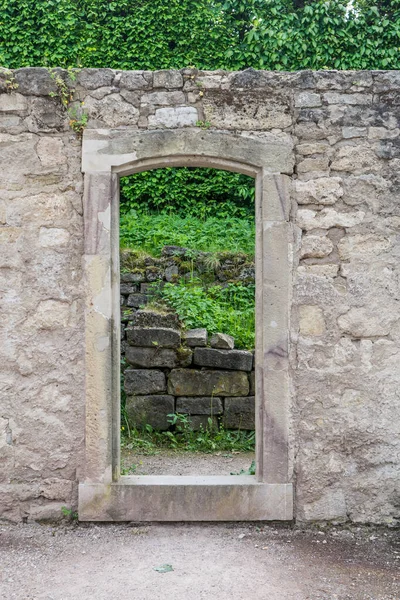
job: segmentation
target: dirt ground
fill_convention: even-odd
[[[238,473],[242,470],[247,471],[250,467],[252,462],[255,458],[254,452],[243,452],[239,453],[221,452],[211,454],[188,452],[178,452],[166,449],[158,449],[154,455],[148,455],[138,454],[125,448],[121,449],[121,462],[122,472],[126,474],[145,475],[229,475],[233,473]]]
[[[80,524],[75,526],[27,525],[0,525],[0,598],[6,600],[105,600],[122,598],[128,600],[199,600],[203,599],[240,600],[400,600],[400,544],[399,531],[371,528],[340,528],[312,530],[256,525],[208,525],[157,524],[142,526],[132,524],[106,525]],[[170,564],[173,571],[159,572],[154,569]]]

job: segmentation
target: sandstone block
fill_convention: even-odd
[[[149,115],[149,127],[160,127],[171,128],[191,126],[195,126],[198,119],[198,110],[194,107],[170,107],[155,110],[155,115]]]
[[[149,328],[135,327],[126,329],[128,343],[132,346],[140,346],[156,348],[178,348],[181,344],[181,338],[180,331],[168,328]]]
[[[223,413],[223,408],[221,398],[217,397],[178,397],[176,401],[176,412],[184,414],[197,415],[219,415]]]
[[[221,349],[234,349],[234,338],[229,335],[221,333],[216,333],[211,336],[210,344],[212,348]]]
[[[315,158],[307,158],[301,161],[297,166],[297,172],[301,174],[301,173],[314,172],[323,172],[328,170],[329,166],[329,159],[325,156],[320,156]]]
[[[365,213],[361,211],[356,212],[340,213],[329,207],[318,212],[306,209],[300,209],[297,214],[297,223],[300,228],[307,231],[318,228],[325,229],[329,229],[333,227],[342,227],[349,228],[362,223],[365,216]]]
[[[169,374],[168,385],[168,393],[178,396],[243,396],[248,394],[249,390],[249,383],[247,375],[243,372],[223,371],[214,371],[186,369],[175,369]]]
[[[379,160],[370,146],[362,145],[355,146],[344,146],[340,148],[331,164],[331,169],[334,171],[347,171],[351,173],[357,173],[364,174],[371,170],[378,170],[379,166]]]
[[[320,307],[312,305],[303,305],[299,307],[299,316],[300,334],[306,336],[319,336],[324,334],[325,330],[325,323],[322,309]]]
[[[66,229],[41,227],[39,233],[39,242],[40,246],[45,247],[62,247],[67,245],[70,237],[69,233]]]
[[[134,326],[139,327],[159,327],[164,328],[179,329],[180,324],[178,317],[175,313],[160,313],[148,310],[138,310],[135,314],[133,320]]]
[[[296,149],[298,153],[304,156],[312,155],[317,154],[324,154],[328,152],[330,148],[329,144],[326,142],[317,142],[311,143],[305,143],[297,145]]]
[[[322,178],[306,181],[302,181],[296,180],[294,183],[295,195],[296,199],[299,204],[315,204],[330,205],[334,204],[337,200],[343,196],[342,179],[336,177]]]
[[[223,419],[223,424],[226,429],[255,430],[255,396],[248,396],[246,397],[227,397],[224,401],[225,407]]]
[[[379,313],[375,313],[365,308],[351,308],[348,312],[342,315],[338,319],[338,323],[339,327],[343,333],[350,335],[356,338],[365,337],[378,337],[388,335],[395,320],[397,315],[388,314],[383,311]]]
[[[165,393],[166,391],[166,379],[165,375],[162,371],[141,369],[126,369],[124,372],[124,389],[127,395],[139,395]]]
[[[394,139],[399,137],[400,132],[399,128],[392,129],[388,129],[384,127],[369,127],[368,132],[368,138],[373,140],[386,139]]]
[[[310,275],[320,277],[334,278],[338,275],[339,265],[337,264],[318,264],[314,265],[300,265],[297,270],[298,275]]]
[[[192,347],[203,347],[207,346],[207,338],[208,340],[207,331],[205,328],[199,328],[193,329],[187,331],[183,333],[183,337],[185,341],[187,346]]]
[[[372,104],[372,95],[363,93],[345,94],[334,92],[326,92],[323,96],[324,101],[330,104],[352,105],[367,106]]]
[[[252,371],[253,356],[251,352],[240,350],[224,350],[212,348],[195,348],[194,353],[194,364],[201,366],[208,367],[241,371]]]
[[[174,397],[169,395],[146,395],[142,396],[128,396],[126,400],[126,412],[131,426],[141,428],[148,424],[156,430],[167,430],[170,426],[168,415],[174,413]]]
[[[341,239],[338,245],[338,249],[339,255],[342,260],[349,260],[356,257],[361,257],[376,256],[390,249],[392,245],[391,240],[386,237],[372,234],[368,234],[366,235],[362,235],[346,236]]]
[[[343,127],[342,130],[342,134],[343,138],[348,139],[360,137],[366,137],[367,133],[367,128],[365,127],[353,127],[349,126],[347,127]]]
[[[192,353],[190,349],[181,348],[177,351],[166,348],[149,348],[143,347],[127,346],[126,351],[126,359],[128,363],[135,367],[150,368],[159,367],[171,369],[180,366],[186,367],[190,365],[192,361]]]
[[[322,258],[329,255],[332,252],[334,247],[332,241],[328,237],[308,235],[303,237],[302,242],[300,256],[302,258]]]
[[[39,141],[37,145],[37,151],[39,159],[43,166],[49,167],[66,163],[67,159],[63,152],[64,148],[63,142],[61,139],[53,138],[42,137]]]

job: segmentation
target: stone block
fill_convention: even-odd
[[[168,380],[168,393],[178,396],[243,396],[248,394],[249,390],[249,381],[246,373],[238,371],[217,371],[186,369],[175,369],[171,371]]]
[[[224,403],[225,407],[223,419],[223,424],[226,429],[255,430],[255,396],[248,396],[246,397],[229,397],[225,398]]]
[[[137,71],[124,71],[121,75],[120,81],[119,83],[121,88],[124,88],[131,91],[148,89],[151,84],[151,80],[148,73]]]
[[[129,344],[133,346],[141,346],[155,348],[178,348],[181,344],[181,338],[180,331],[168,328],[149,328],[136,327],[127,329],[127,339]]]
[[[176,412],[179,413],[193,415],[219,415],[223,413],[223,408],[221,398],[217,397],[178,397],[176,401]]]
[[[180,325],[178,317],[175,313],[159,313],[154,311],[146,310],[138,310],[135,314],[133,321],[134,326],[139,327],[163,327],[175,329],[179,329]]]
[[[234,338],[229,335],[221,333],[216,333],[211,336],[210,344],[212,348],[221,349],[234,349]]]
[[[252,367],[253,357],[252,353],[244,350],[225,350],[210,348],[195,348],[194,353],[194,364],[200,366],[232,370],[241,371],[251,371]]]
[[[332,241],[328,237],[322,236],[316,236],[311,235],[303,237],[302,242],[300,256],[302,258],[322,258],[328,256],[332,252],[334,247]]]
[[[165,375],[162,371],[142,369],[126,369],[124,372],[124,389],[127,395],[136,395],[151,394],[166,393],[166,379]]]
[[[142,95],[142,103],[155,105],[168,106],[180,104],[184,104],[186,100],[185,95],[182,91],[158,91],[156,92],[152,92]]]
[[[322,335],[325,331],[325,323],[322,309],[320,307],[312,305],[303,305],[299,307],[299,319],[300,331],[301,335],[310,336],[318,336]]]
[[[10,94],[0,94],[0,112],[8,112],[6,113],[15,112],[23,112],[27,110],[28,106],[28,101],[24,96],[19,93],[14,93]]]
[[[337,92],[326,92],[323,96],[324,101],[330,104],[348,105],[352,105],[367,106],[372,104],[372,95],[363,93],[346,94],[342,94]]]
[[[150,127],[159,127],[172,128],[190,126],[195,126],[198,119],[198,112],[196,108],[192,107],[169,107],[167,108],[161,108],[156,110],[154,115],[150,115],[148,122]]]
[[[128,346],[126,349],[126,359],[128,363],[135,367],[150,368],[159,367],[171,369],[180,366],[189,366],[192,361],[192,353],[189,349],[181,348],[178,352],[174,350],[165,348],[149,348]]]
[[[174,276],[177,276],[179,272],[178,266],[176,265],[171,265],[165,268],[165,280],[169,282],[173,280]]]
[[[48,69],[40,67],[28,67],[19,69],[14,72],[15,81],[18,86],[18,90],[22,95],[47,96],[51,93],[57,93],[58,91],[55,81]],[[56,69],[55,72],[63,73],[58,69]]]
[[[387,336],[390,332],[398,316],[384,311],[374,314],[373,311],[363,308],[351,308],[348,312],[342,315],[338,319],[338,323],[339,327],[342,332],[355,338],[368,337],[378,337]]]
[[[65,229],[59,228],[55,228],[41,227],[39,231],[39,243],[41,247],[63,247],[67,245],[69,240],[70,236],[69,232]]]
[[[318,107],[322,105],[321,98],[320,94],[309,92],[301,92],[296,95],[295,100],[295,108],[311,108]]]
[[[120,293],[124,295],[127,295],[136,293],[138,290],[138,286],[134,284],[128,283],[121,283],[120,286]]]
[[[329,205],[334,204],[337,200],[343,196],[342,179],[337,177],[325,177],[317,179],[304,181],[295,180],[294,184],[295,194],[296,199],[299,204],[316,204]]]
[[[207,338],[208,340],[207,330],[204,328],[196,328],[198,329],[193,329],[183,332],[183,338],[187,346],[192,347],[203,347],[207,346]]]
[[[128,297],[127,305],[130,307],[138,308],[143,305],[147,304],[148,300],[147,296],[143,294],[133,293],[135,294],[130,294]]]
[[[141,428],[148,424],[155,429],[160,431],[167,430],[170,426],[168,415],[174,413],[174,397],[170,395],[145,395],[141,396],[128,396],[126,400],[126,411],[129,422],[132,427]]]
[[[77,82],[83,87],[89,90],[94,90],[98,88],[111,86],[115,75],[115,72],[111,69],[103,68],[99,69],[93,68],[85,68],[77,71]]]
[[[179,71],[169,70],[162,70],[153,72],[153,86],[155,87],[171,89],[174,88],[179,88],[183,86],[183,77]]]
[[[342,227],[349,228],[360,224],[364,219],[366,213],[362,211],[352,212],[344,212],[340,213],[330,208],[325,208],[318,212],[313,210],[303,209],[298,210],[297,217],[297,223],[300,228],[306,231],[319,228],[324,229],[329,229],[333,227]]]

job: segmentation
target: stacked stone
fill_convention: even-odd
[[[194,430],[205,427],[211,417],[214,424],[221,423],[228,429],[254,430],[255,424],[254,369],[254,357],[252,352],[234,349],[234,339],[230,336],[218,333],[211,336],[208,347],[207,329],[198,329],[182,332],[176,314],[161,314],[139,309],[134,316],[133,326],[126,329],[127,339],[124,355],[129,366],[124,372],[124,388],[126,395],[126,411],[132,427],[141,427],[148,424],[157,430],[166,430],[171,426],[168,416],[176,412],[187,415]]]

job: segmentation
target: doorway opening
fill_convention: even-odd
[[[254,178],[242,174],[209,168],[182,167],[144,171],[121,179],[120,210],[121,326],[121,473],[125,475],[255,475],[255,245]]]
[[[290,382],[288,345],[291,263],[290,184],[289,175],[292,171],[292,158],[287,144],[275,137],[260,138],[214,130],[204,131],[197,127],[172,130],[84,130],[81,168],[85,175],[84,214],[85,226],[85,313],[86,361],[85,466],[79,486],[79,519],[90,521],[208,521],[291,520],[293,515],[293,495],[289,449]],[[164,167],[205,167],[235,172],[255,178],[256,361],[255,376],[256,475],[122,475],[120,468],[121,407],[120,398],[121,371],[120,364],[121,329],[119,221],[120,177]]]

